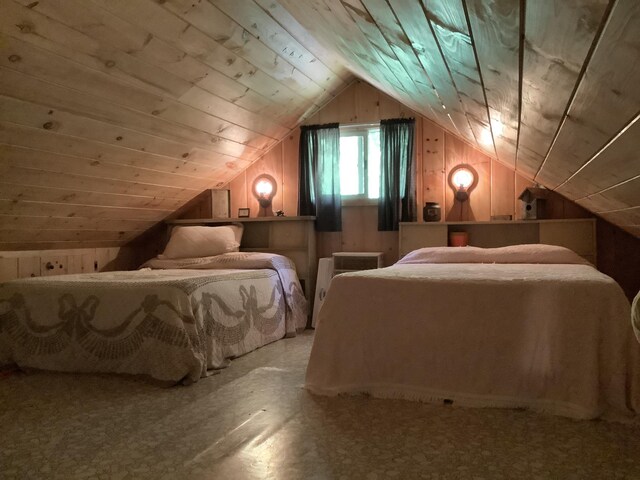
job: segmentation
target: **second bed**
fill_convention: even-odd
[[[640,411],[640,347],[631,328],[629,303],[618,284],[569,250],[543,245],[530,245],[495,249],[465,248],[461,249],[441,248],[416,250],[392,267],[339,275],[333,279],[320,314],[306,377],[306,388],[317,394],[366,393],[374,396],[439,402],[449,400],[460,405],[483,407],[520,407],[577,418],[593,418],[605,415],[629,417]]]
[[[178,259],[153,259],[140,271],[112,272],[23,279],[0,284],[0,366],[13,363],[23,368],[76,372],[108,372],[147,376],[167,384],[194,382],[229,363],[229,359],[241,355],[286,336],[293,336],[306,325],[306,302],[292,262],[286,257],[264,253],[233,252],[209,257]]]

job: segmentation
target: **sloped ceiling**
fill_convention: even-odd
[[[116,245],[131,240],[205,189],[222,186],[358,77],[366,81],[509,166],[640,236],[640,86],[640,1],[627,0],[217,0],[0,0],[0,249],[10,249]]]

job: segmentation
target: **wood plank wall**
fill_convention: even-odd
[[[459,156],[467,158],[465,142],[639,236],[640,232],[640,182],[637,141],[640,132],[639,51],[640,2],[636,0],[404,0],[205,0],[0,0],[0,250],[123,247],[207,188],[221,188],[277,144],[261,163],[281,176],[281,206],[288,212],[296,188],[290,182],[295,165],[287,160],[286,148],[295,148],[296,126],[349,86],[356,74],[421,115],[423,135],[427,117],[463,140],[456,145],[443,133],[448,166]],[[340,118],[343,122],[413,113],[381,94],[372,94],[380,103],[367,103],[367,92],[355,93],[315,118]],[[511,194],[484,182],[474,194],[474,214],[480,217],[510,210]],[[473,152],[474,164],[501,186],[512,174]],[[246,180],[258,166],[243,173]]]
[[[221,187],[281,140],[303,119],[351,83],[352,75],[336,59],[334,54],[309,43],[315,54],[302,45],[255,2],[167,0],[162,2],[149,0],[0,0],[0,250],[30,250],[115,247],[127,245],[207,188]]]
[[[131,247],[114,247],[110,248],[94,248],[20,251],[0,251],[0,282],[21,278],[68,274],[97,272],[136,269],[140,264],[141,252]]]
[[[377,122],[382,119],[409,117],[416,117],[416,164],[420,173],[417,177],[417,198],[421,222],[423,202],[439,202],[442,208],[442,216],[451,220],[461,220],[458,211],[454,208],[453,193],[445,184],[450,169],[461,163],[473,165],[481,178],[471,197],[472,216],[468,220],[490,220],[492,216],[509,216],[518,219],[519,209],[517,197],[525,187],[534,184],[443,129],[365,82],[357,81],[329,104],[307,120],[304,124],[320,124],[334,122],[345,124]],[[249,191],[254,178],[261,173],[268,173],[279,181],[278,191],[274,198],[273,210],[283,210],[287,216],[297,214],[298,160],[299,128],[260,160],[253,164],[230,183],[232,216],[237,214],[238,208],[250,207],[252,216],[257,215],[258,203]],[[397,260],[398,237],[396,232],[377,232],[377,206],[356,205],[343,207],[343,232],[318,234],[318,251],[320,256],[328,256],[335,251],[385,251],[385,264],[391,264]]]

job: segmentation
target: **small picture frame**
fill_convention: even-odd
[[[239,208],[238,211],[238,218],[242,218],[249,217],[250,215],[250,209],[248,208]]]

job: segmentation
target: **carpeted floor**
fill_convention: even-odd
[[[362,396],[330,398],[312,396],[301,388],[313,333],[308,332],[297,338],[282,340],[236,360],[220,374],[187,387],[163,389],[131,379],[112,376],[37,373],[29,375],[18,374],[0,379],[0,478],[197,479],[460,479],[640,479],[640,427],[596,421],[578,421],[514,410],[468,409],[395,400],[378,400]]]

